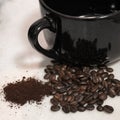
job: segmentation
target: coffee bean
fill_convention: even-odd
[[[97,72],[99,74],[101,74],[105,71],[103,69],[99,69]]]
[[[53,65],[47,65],[47,67],[46,65],[47,69],[52,70],[53,69]]]
[[[96,91],[93,95],[93,99],[97,99],[99,95],[98,91],[97,93]]]
[[[103,79],[102,84],[107,90],[108,86],[108,82],[105,80],[104,81]]]
[[[96,92],[98,89],[98,85],[94,85],[91,89],[91,92]]]
[[[95,104],[97,101],[97,99],[94,99],[90,101],[89,100],[88,104]]]
[[[68,102],[73,102],[74,101],[74,97],[72,96],[68,96],[67,101]]]
[[[108,67],[107,69],[106,67],[106,71],[109,72],[113,72],[113,69]]]
[[[114,89],[110,88],[109,89],[108,93],[111,98],[112,96],[112,98],[116,96],[116,93]]]
[[[108,113],[112,113],[114,110],[112,106],[107,105],[106,104],[103,108],[104,111]]]
[[[70,106],[68,105],[62,107],[63,112],[68,113],[70,112]]]
[[[106,72],[105,72],[101,74],[101,77],[105,79],[106,78],[108,77],[108,73]]]
[[[75,97],[75,99],[77,102],[81,102],[84,98],[84,96],[83,95],[79,95]]]
[[[78,108],[77,110],[77,106],[72,105],[71,107],[70,105],[70,111],[73,113],[77,112]]]
[[[46,75],[45,73],[44,79],[49,79],[50,75],[48,72]]]
[[[108,77],[108,79],[114,79],[114,74],[109,74]]]
[[[86,107],[86,109],[91,111],[95,109],[95,106],[93,105],[89,105],[89,103]]]
[[[52,98],[50,101],[53,105],[57,106],[59,103],[57,99],[56,98]]]
[[[59,111],[60,110],[60,106],[56,105],[52,105],[54,106],[51,106],[51,110],[54,111]]]
[[[103,100],[99,100],[95,103],[97,103],[97,105],[102,105],[103,104]]]
[[[87,109],[83,106],[79,106],[78,109],[79,112],[83,112]]]
[[[99,93],[99,99],[104,101],[105,100],[107,99],[107,95],[105,93],[101,93],[100,95]]]
[[[85,73],[89,73],[90,69],[89,67],[83,67],[83,72]]]
[[[60,94],[58,93],[53,96],[59,101],[62,101],[63,100],[63,96]]]
[[[97,109],[99,111],[103,111],[103,108],[101,105],[97,106],[96,110]]]

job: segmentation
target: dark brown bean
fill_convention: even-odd
[[[83,72],[88,74],[90,70],[90,68],[88,67],[83,67]]]
[[[67,102],[73,102],[74,101],[74,97],[72,96],[68,96]]]
[[[107,99],[107,95],[105,93],[101,93],[100,95],[99,93],[99,99],[102,100],[106,100]]]
[[[51,106],[51,111],[59,111],[60,110],[60,106],[56,105],[52,105],[54,106]]]
[[[103,108],[101,105],[97,106],[96,110],[97,109],[99,111],[103,111]]]
[[[70,106],[68,105],[62,107],[63,112],[68,113],[70,112]]]
[[[101,74],[105,71],[103,69],[99,69],[97,72],[99,74]]]
[[[108,113],[112,113],[114,110],[112,106],[107,105],[106,104],[103,108],[104,111]]]
[[[95,103],[97,103],[97,105],[101,105],[105,102],[103,100],[99,100]]]
[[[78,108],[77,110],[77,106],[72,105],[71,107],[70,105],[70,111],[73,113],[77,112]]]
[[[57,92],[54,96],[58,101],[62,101],[63,99],[63,95],[62,95],[58,93]]]
[[[53,98],[49,101],[54,105],[58,105],[59,103],[57,99],[55,98]]]
[[[91,111],[95,109],[95,106],[93,105],[89,105],[89,103],[86,107],[86,109]]]
[[[114,79],[114,74],[109,74],[108,77],[108,79]]]
[[[108,77],[108,73],[106,72],[105,72],[101,74],[102,79],[103,78],[107,78]]]
[[[49,79],[50,75],[50,73],[46,73],[48,74],[45,74],[44,79]]]
[[[79,106],[78,109],[79,112],[83,112],[87,109],[83,106]]]
[[[75,97],[75,99],[77,102],[81,102],[84,98],[84,96],[83,95],[79,95]]]
[[[104,80],[103,79],[102,84],[106,89],[108,88],[108,84],[106,80]]]
[[[112,98],[116,96],[116,92],[113,88],[109,88],[109,89],[108,93],[111,98],[112,96]]]
[[[108,67],[107,69],[106,67],[106,71],[109,72],[113,72],[113,69]]]

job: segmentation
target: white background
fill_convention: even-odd
[[[49,99],[51,98],[45,98],[42,105],[36,105],[35,103],[31,105],[27,104],[19,108],[14,108],[16,107],[11,108],[9,107],[10,103],[9,103],[4,100],[4,95],[2,90],[3,86],[10,82],[14,82],[18,80],[22,79],[23,76],[30,77],[34,77],[40,80],[43,80],[44,70],[45,66],[50,63],[50,59],[37,52],[31,46],[28,40],[27,35],[28,30],[30,25],[34,22],[41,17],[40,14],[39,1],[37,0],[0,0],[0,120],[62,120],[60,119],[67,120],[119,120],[120,112],[120,97],[117,97],[113,99],[107,99],[106,104],[112,105],[115,109],[114,113],[112,114],[107,114],[102,112],[98,112],[95,110],[91,112],[87,111],[82,113],[78,112],[76,113],[65,114],[61,111],[55,113],[50,111],[50,106]],[[120,62],[118,62],[111,65],[114,68],[116,77],[120,79]],[[42,34],[40,34],[41,43],[43,46],[47,46],[44,41],[44,38]]]

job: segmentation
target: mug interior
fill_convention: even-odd
[[[76,17],[87,16],[91,17],[89,16],[103,16],[119,12],[120,8],[120,0],[82,0],[76,1],[72,0],[68,1],[62,0],[40,0],[43,4],[47,6],[54,11],[58,12],[58,13],[66,15]]]

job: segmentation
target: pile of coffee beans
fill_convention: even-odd
[[[48,84],[52,87],[52,97],[50,101],[52,105],[51,108],[52,111],[58,111],[61,109],[66,113],[73,112],[73,113],[78,111],[82,112],[87,110],[91,111],[95,109],[95,108],[99,111],[103,111],[108,113],[112,113],[114,110],[112,106],[107,105],[103,105],[104,101],[109,97],[113,98],[116,96],[120,96],[120,81],[114,78],[113,69],[106,66],[96,67],[97,68],[91,67],[85,67],[79,68],[77,67],[64,64],[56,63],[58,62],[53,61],[53,65],[48,65],[45,70],[46,75],[45,73],[44,79],[48,80]]]

